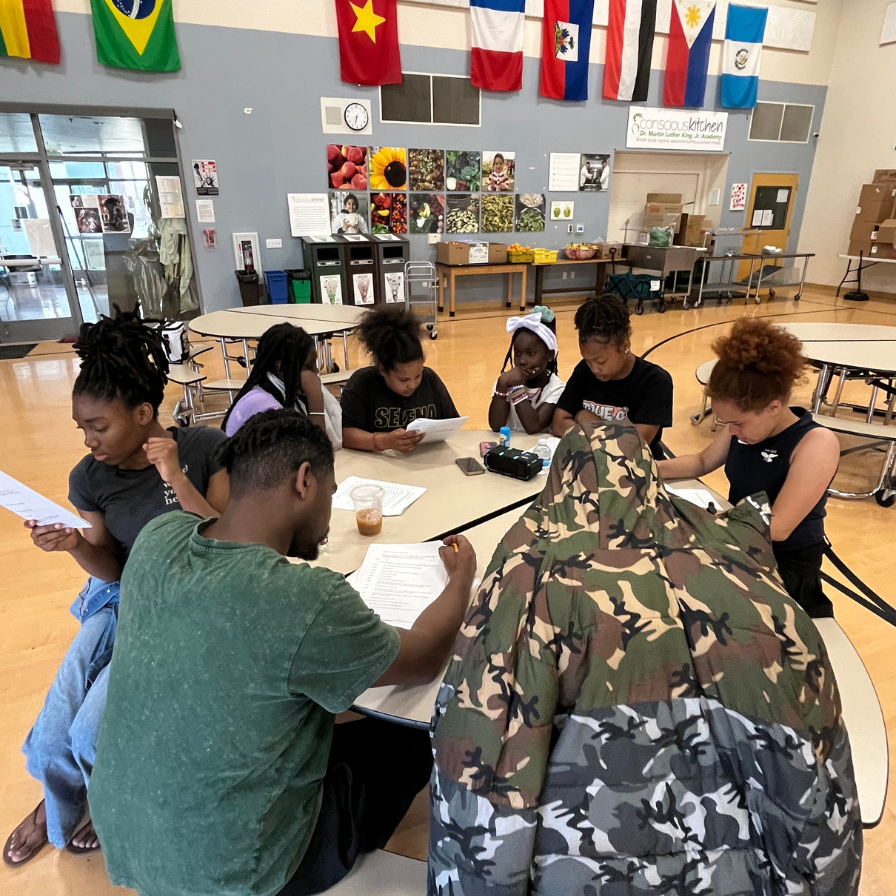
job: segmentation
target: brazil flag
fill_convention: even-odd
[[[172,0],[91,0],[98,61],[108,66],[148,71],[177,71],[181,68],[174,28]]]

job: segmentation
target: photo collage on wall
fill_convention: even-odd
[[[327,148],[327,172],[332,233],[347,236],[426,234],[526,233],[543,232],[549,215],[545,193],[516,193],[516,152],[505,150],[453,150],[329,144]],[[609,174],[609,154],[582,154],[579,176],[579,191],[595,192],[607,189]]]

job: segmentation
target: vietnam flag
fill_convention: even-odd
[[[52,8],[51,0],[0,0],[0,57],[17,57],[54,64],[60,64],[60,47]]]
[[[593,17],[594,0],[545,0],[543,28],[541,75],[541,95],[571,101],[586,101],[588,96],[589,59]]]
[[[402,82],[402,77],[397,24],[397,0],[335,0],[338,27],[341,76],[343,82],[372,86]]]
[[[715,15],[716,0],[674,0],[671,16],[664,90],[664,105],[668,107],[702,107],[704,102]]]

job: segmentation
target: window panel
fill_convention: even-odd
[[[0,152],[13,152],[34,153],[38,151],[30,116],[26,113],[0,113]]]
[[[414,122],[428,123],[432,121],[431,94],[431,76],[404,74],[402,83],[381,86],[381,116],[383,121]]]
[[[763,103],[759,102],[753,112],[749,138],[751,140],[775,141],[779,140],[784,110],[784,104],[774,103]]]
[[[436,123],[465,125],[480,125],[480,90],[472,85],[470,79],[466,78],[432,76],[433,120]]]
[[[789,104],[784,109],[780,140],[788,142],[798,142],[803,143],[808,142],[814,111],[814,106],[793,105]]]

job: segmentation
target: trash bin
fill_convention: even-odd
[[[257,306],[259,303],[261,292],[260,282],[258,273],[251,271],[237,270],[235,273],[238,280],[239,288],[243,306]]]
[[[303,237],[303,262],[309,266],[311,276],[313,303],[340,304],[347,303],[345,260],[343,252],[344,246],[336,236],[326,236],[314,237]]]
[[[268,293],[271,304],[286,304],[288,300],[287,275],[286,271],[280,270],[276,271],[265,271],[265,277],[267,284]]]
[[[311,302],[311,272],[303,269],[296,269],[294,270],[286,270],[288,285],[288,302],[298,304],[307,304]]]
[[[377,279],[376,244],[371,237],[359,235],[343,235],[338,238],[343,241],[348,291],[347,303],[364,306],[378,304],[383,301],[381,287]]]
[[[405,303],[405,263],[410,260],[409,243],[407,239],[398,236],[378,234],[373,237],[377,240],[377,260],[379,269],[381,292],[377,298],[377,302],[384,301],[388,303]]]

